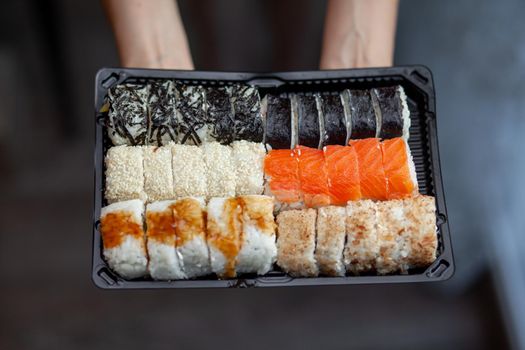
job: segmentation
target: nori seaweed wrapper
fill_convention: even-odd
[[[342,100],[340,95],[324,95],[320,97],[323,121],[324,133],[322,143],[322,147],[329,145],[346,145],[347,131],[346,122]]]
[[[108,93],[109,105],[109,109],[107,123],[107,129],[108,135],[114,145],[145,145],[147,141],[147,137],[149,124],[147,105],[149,86],[130,84],[122,84],[110,89]]]
[[[206,88],[205,92],[207,116],[207,121],[208,127],[212,130],[210,135],[212,139],[222,144],[229,145],[234,139],[234,125],[232,104],[231,104],[229,88],[221,87],[217,88],[212,87]]]
[[[205,107],[204,89],[202,86],[180,85],[176,84],[175,87],[177,94],[176,108],[178,113],[178,120],[180,121],[179,130],[180,134],[178,140],[180,144],[189,144],[200,145],[207,140],[210,133],[207,123],[207,117]]]
[[[160,146],[168,144],[170,141],[177,142],[179,124],[177,120],[177,115],[175,107],[176,95],[175,97],[174,83],[168,80],[161,82],[156,81],[150,84],[149,109],[150,121],[148,143],[151,145],[155,145]]]
[[[403,122],[401,98],[397,87],[392,87],[376,88],[372,90],[375,99],[377,104],[376,112],[380,117],[377,119],[381,121],[381,124],[378,137],[383,138],[394,138],[403,136]]]
[[[262,142],[264,134],[263,121],[261,115],[261,105],[259,92],[255,87],[247,85],[236,85],[231,88],[232,96],[232,101],[234,113],[234,130],[235,140],[245,140],[253,142]]]
[[[292,129],[291,121],[292,117],[291,108],[291,102],[289,98],[283,98],[268,94],[265,98],[266,100],[266,128],[265,143],[269,145],[274,149],[289,149],[291,146],[292,136],[291,127]]]
[[[321,138],[320,134],[319,115],[315,96],[305,96],[297,95],[295,97],[297,105],[298,127],[298,144],[304,146],[315,148],[319,147]]]
[[[376,137],[376,117],[372,102],[371,93],[367,90],[349,90],[349,106],[351,118],[351,139],[359,139]]]

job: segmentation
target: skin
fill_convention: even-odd
[[[101,0],[114,32],[121,62],[124,67],[133,67],[192,70],[194,67],[186,35],[177,4],[175,0]],[[328,0],[325,22],[323,45],[321,56],[320,69],[336,69],[389,66],[393,65],[393,56],[398,4],[398,0]]]

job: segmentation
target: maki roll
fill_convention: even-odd
[[[291,102],[289,98],[284,98],[269,94],[263,99],[261,108],[266,127],[265,142],[271,149],[289,149],[295,146],[293,141],[295,138],[295,129],[292,125],[292,117]]]
[[[109,105],[109,110],[107,124],[108,135],[114,145],[145,145],[147,141],[149,123],[147,103],[148,105],[149,86],[145,86],[132,84],[122,84],[110,89],[108,93]]]
[[[105,194],[106,200],[110,203],[135,199],[146,201],[147,196],[144,190],[144,168],[143,147],[138,147],[121,145],[110,148],[107,152],[105,159]]]
[[[177,240],[175,229],[175,223],[173,213],[171,207],[176,201],[161,201],[148,204],[146,211],[147,241],[148,254],[149,258],[148,270],[152,278],[158,280],[168,280],[185,279],[186,277],[183,271],[179,253],[176,246]]]
[[[230,101],[230,89],[224,87],[216,88],[212,87],[205,89],[205,94],[207,117],[206,122],[211,133],[209,135],[208,141],[214,140],[222,144],[230,144],[234,138],[234,125],[232,105]]]
[[[395,86],[393,87],[388,87],[372,89],[373,103],[378,122],[379,127],[377,131],[377,137],[388,139],[389,138],[401,137],[408,139],[409,135],[410,119],[410,114],[406,100],[406,96],[404,90],[401,86]]]
[[[316,243],[315,258],[319,266],[320,274],[336,277],[345,275],[345,266],[343,262],[343,251],[345,243],[345,228],[346,212],[344,207],[330,206],[318,208],[317,223],[317,236]]]
[[[235,191],[236,195],[262,194],[264,187],[264,176],[263,169],[266,152],[263,144],[245,141],[234,141],[232,145],[232,153],[236,178],[236,186]]]
[[[242,209],[242,242],[240,250],[237,257],[236,266],[237,273],[255,273],[262,275],[270,271],[276,259],[277,254],[275,225],[273,213],[274,202],[272,197],[257,195],[249,195],[236,198]]]
[[[173,198],[173,184],[172,161],[171,148],[168,146],[159,147],[153,146],[144,146],[143,151],[144,181],[144,190],[147,196],[148,202],[171,199]]]
[[[247,85],[236,85],[231,88],[231,97],[234,114],[234,129],[235,140],[245,140],[259,143],[263,141],[264,132],[262,115],[261,114],[261,104],[259,92],[255,87]]]
[[[174,222],[174,228],[176,235],[176,248],[184,274],[188,278],[193,278],[210,274],[211,270],[208,248],[206,241],[206,222],[205,201],[203,197],[188,197],[176,201],[170,206],[173,212]]]
[[[150,84],[150,92],[148,101],[149,109],[150,123],[148,135],[148,144],[160,146],[166,145],[170,142],[176,142],[178,137],[178,128],[177,113],[175,107],[176,99],[174,86],[174,82],[169,80],[160,82],[156,81]]]
[[[297,144],[303,146],[318,148],[321,144],[321,136],[320,117],[315,96],[310,96],[294,95],[292,98],[292,111],[295,115],[293,120],[297,120]]]
[[[178,140],[182,144],[199,145],[208,140],[212,131],[210,127],[207,123],[207,119],[205,99],[205,89],[201,86],[175,85],[176,93],[178,98],[176,102],[176,107],[178,114],[178,120],[180,121],[179,130],[180,134]]]
[[[236,184],[236,172],[234,168],[234,163],[232,155],[232,148],[218,143],[217,141],[204,144],[201,148],[204,155],[204,160],[206,168],[207,178],[207,193],[208,197],[228,197],[235,196]]]
[[[131,200],[111,204],[101,209],[100,230],[103,246],[103,254],[110,268],[119,275],[126,279],[132,279],[142,277],[147,274],[147,270],[148,260],[146,251],[143,227],[143,222],[144,204],[139,200]]]
[[[207,189],[207,173],[203,150],[197,146],[172,144],[171,145],[174,197],[179,198],[191,196],[199,196],[206,197],[208,192]]]
[[[320,108],[322,124],[324,129],[322,133],[321,147],[329,145],[346,145],[349,137],[348,133],[350,125],[346,118],[342,99],[341,95],[322,95],[318,97],[318,103]]]
[[[277,264],[281,267],[283,271],[294,277],[314,277],[318,275],[319,271],[314,253],[315,249],[316,227],[316,209],[304,209],[302,210],[292,210],[281,212],[277,217],[278,232],[277,247],[278,252],[277,259]]]
[[[351,130],[350,137],[353,139],[359,139],[376,137],[377,124],[376,115],[373,107],[371,93],[367,90],[345,90],[343,93],[343,99],[347,101],[348,105],[346,109],[348,113],[347,118],[350,122],[351,126]]]

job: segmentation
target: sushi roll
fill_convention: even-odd
[[[175,84],[175,90],[178,98],[176,102],[176,107],[178,115],[177,120],[179,120],[179,130],[180,134],[178,140],[181,144],[200,145],[208,140],[212,131],[211,126],[207,122],[207,118],[205,98],[205,91],[202,86],[182,85]]]
[[[327,176],[323,151],[318,149],[299,146],[293,152],[297,154],[298,161],[299,179],[300,187],[305,206],[309,208],[315,208],[328,205],[331,203],[331,199]]]
[[[299,176],[299,165],[297,157],[297,153],[292,150],[285,149],[279,150],[271,150],[265,158],[264,163],[264,168],[266,184],[265,189],[265,194],[271,196],[275,196],[275,208],[276,212],[287,209],[299,209],[304,207],[303,196],[301,190],[301,186]]]
[[[230,93],[232,88],[218,87],[205,88],[205,95],[207,119],[206,123],[211,131],[209,135],[208,141],[214,140],[222,144],[228,145],[234,140],[234,125],[233,112]]]
[[[263,142],[264,131],[262,115],[261,114],[261,104],[259,92],[255,87],[247,85],[234,85],[231,90],[231,96],[234,114],[234,129],[235,140],[245,140],[258,143]]]
[[[149,87],[140,85],[128,84],[122,84],[108,90],[109,110],[107,124],[108,136],[114,145],[145,145],[147,141],[149,123],[147,102],[148,104]]]
[[[175,224],[172,207],[176,201],[160,201],[148,204],[146,209],[147,245],[149,260],[148,269],[152,278],[158,280],[170,280],[185,279],[186,277],[183,271],[180,259],[180,255],[176,246],[177,239],[175,229]]]
[[[347,145],[349,137],[348,132],[349,125],[347,125],[343,103],[342,95],[322,95],[318,97],[318,106],[321,113],[321,119],[323,127],[322,134],[321,147],[329,145]]]
[[[436,224],[436,209],[434,197],[421,195],[411,198],[403,200],[403,205],[407,224],[406,231],[409,238],[411,254],[408,259],[409,267],[426,267],[435,261],[438,243]]]
[[[345,244],[346,211],[344,207],[330,206],[318,208],[317,221],[317,243],[315,253],[315,259],[319,267],[320,274],[336,277],[345,275],[345,266],[343,262],[343,251]]]
[[[207,240],[210,256],[211,270],[220,278],[236,278],[236,267],[237,257],[241,247],[242,217],[242,209],[236,198],[222,198],[216,197],[209,200],[207,210]]]
[[[381,147],[383,166],[387,182],[387,199],[399,199],[414,195],[418,192],[418,188],[417,177],[413,160],[407,142],[402,138],[394,138],[381,142]]]
[[[380,142],[380,140],[376,138],[367,138],[369,139],[355,140],[350,141],[351,146],[355,149],[357,155],[359,171],[360,185],[361,194],[363,199],[384,200],[388,199],[387,180],[383,164],[382,153]]]
[[[367,90],[345,90],[343,93],[343,100],[347,101],[348,105],[346,108],[349,114],[349,118],[351,127],[350,138],[353,139],[360,139],[376,137],[377,131],[377,121],[375,111],[373,107],[371,93]]]
[[[148,136],[148,144],[159,146],[166,145],[170,142],[178,142],[179,124],[176,109],[176,99],[174,86],[174,82],[169,80],[164,81],[156,81],[150,84],[150,92],[148,100],[150,121]]]
[[[143,222],[144,204],[139,200],[131,200],[111,204],[101,209],[100,229],[103,245],[103,254],[110,268],[119,275],[126,279],[132,279],[142,277],[147,274],[147,267],[148,261],[146,251],[143,227]]]
[[[324,156],[325,166],[329,187],[330,200],[331,204],[344,206],[349,201],[353,201],[361,199],[360,177],[359,176],[357,154],[354,147],[335,145],[330,145],[323,148]]]
[[[234,163],[232,153],[232,148],[227,146],[222,145],[217,142],[211,142],[203,145],[201,148],[203,152],[207,175],[207,191],[208,197],[230,197],[235,196],[236,184],[236,172],[234,168]]]
[[[372,271],[376,265],[376,260],[379,255],[380,247],[377,236],[377,231],[378,219],[376,205],[372,200],[361,200],[348,202],[346,209],[346,242],[343,255],[344,263],[347,272],[357,275]]]
[[[143,151],[144,181],[144,190],[147,196],[148,203],[149,202],[171,199],[174,197],[173,191],[173,182],[172,161],[171,148],[168,146],[159,147],[153,146],[144,146]]]
[[[264,159],[266,154],[264,146],[262,143],[257,143],[245,141],[235,141],[232,145],[232,153],[236,177],[235,181],[236,185],[235,191],[236,195],[262,194],[264,189],[263,174]]]
[[[206,197],[208,193],[207,190],[207,177],[206,165],[204,159],[204,153],[202,149],[196,146],[174,144],[170,146],[172,154],[173,188],[174,197],[179,198],[191,196],[198,196]]]
[[[409,135],[410,119],[410,114],[406,100],[406,95],[403,88],[400,86],[396,86],[392,87],[385,87],[372,89],[373,105],[378,122],[378,126],[376,137],[387,139],[397,137],[401,137],[408,139]]]
[[[255,273],[262,275],[270,271],[277,255],[275,225],[273,213],[274,206],[274,202],[272,197],[257,195],[240,196],[237,199],[242,209],[242,241],[240,250],[237,257],[236,268],[237,273]]]
[[[295,95],[291,97],[292,105],[293,120],[297,120],[297,145],[300,145],[313,148],[319,148],[321,144],[321,128],[320,124],[321,120],[317,106],[316,96],[309,96]]]
[[[293,210],[281,212],[277,217],[278,232],[277,247],[277,263],[283,271],[294,277],[314,277],[318,275],[319,271],[315,257],[316,215],[316,209],[304,209],[302,210]]]
[[[289,149],[295,147],[295,132],[296,128],[292,126],[292,117],[291,102],[289,98],[284,98],[269,94],[264,97],[261,108],[266,127],[265,128],[265,143],[272,149]]]
[[[143,147],[138,147],[121,145],[110,148],[107,152],[105,159],[105,194],[106,200],[110,203],[134,199],[138,199],[145,201],[147,198],[144,188]]]
[[[207,275],[211,273],[208,248],[206,240],[206,207],[204,197],[193,198],[193,197],[178,199],[171,207],[174,219],[174,228],[176,235],[176,247],[179,259],[184,273],[187,278],[194,278]]]

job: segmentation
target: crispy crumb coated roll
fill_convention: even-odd
[[[317,276],[319,272],[314,255],[315,247],[316,215],[316,209],[307,209],[303,210],[292,210],[281,212],[277,217],[278,233],[277,248],[278,250],[277,263],[283,270],[292,276],[297,277],[303,276],[308,277]]]
[[[376,204],[370,200],[363,200],[359,201],[349,201],[346,208],[347,213],[346,224],[346,233],[347,237],[344,252],[344,263],[347,271],[353,274],[357,274],[370,271],[375,268],[375,262],[379,252],[379,244],[377,238],[377,217]]]
[[[105,194],[106,200],[110,203],[135,199],[146,200],[146,195],[144,191],[143,156],[143,152],[142,147],[123,146],[119,146],[111,147],[107,152],[105,159],[106,171],[105,169],[106,183]]]
[[[144,189],[150,202],[171,199],[173,198],[173,185],[172,162],[171,150],[170,147],[145,146],[143,150],[144,162]]]
[[[421,195],[403,201],[407,224],[406,230],[409,237],[409,242],[411,249],[411,254],[409,258],[409,264],[413,267],[425,267],[431,264],[436,258],[436,253],[438,245],[436,226],[436,207],[434,197],[422,195]]]
[[[111,269],[124,278],[129,279],[144,277],[147,273],[147,265],[148,261],[145,247],[145,243],[143,227],[143,218],[144,208],[143,203],[139,200],[131,200],[111,204],[101,209],[100,229],[103,245],[103,255]]]
[[[274,216],[273,217],[274,201],[272,197],[259,195],[238,196],[237,200],[242,209],[242,231],[241,248],[237,257],[236,269],[238,273],[256,273],[260,275],[264,274],[271,270],[272,266],[275,261],[277,253]]]
[[[242,140],[233,142],[232,146],[235,174],[236,172],[236,187],[235,191],[237,196],[241,195],[262,194],[264,187],[263,179],[264,173],[263,174],[264,159],[266,154],[264,146],[262,143],[255,143]]]
[[[210,274],[211,270],[208,248],[206,241],[206,222],[205,201],[203,197],[196,198],[190,197],[177,200],[171,207],[173,211],[174,219],[174,226],[177,238],[176,244],[183,271],[188,278],[193,278]]]
[[[207,196],[207,177],[206,166],[204,160],[204,155],[202,149],[196,146],[188,145],[183,145],[171,144],[174,194],[175,198],[181,198],[189,196]]]
[[[209,197],[228,197],[235,196],[236,182],[236,175],[233,160],[231,147],[222,145],[217,142],[212,142],[210,143],[206,143],[201,147],[203,151],[207,174],[207,191]]]
[[[346,212],[345,207],[329,206],[319,208],[317,218],[317,244],[315,252],[315,258],[319,266],[320,274],[331,276],[345,276],[345,267],[343,261],[343,251],[345,244],[345,232]]]
[[[159,280],[173,280],[187,278],[183,272],[176,245],[176,237],[174,216],[171,208],[175,201],[161,201],[148,204],[146,211],[147,240],[147,244],[149,259],[148,269],[152,278]]]

